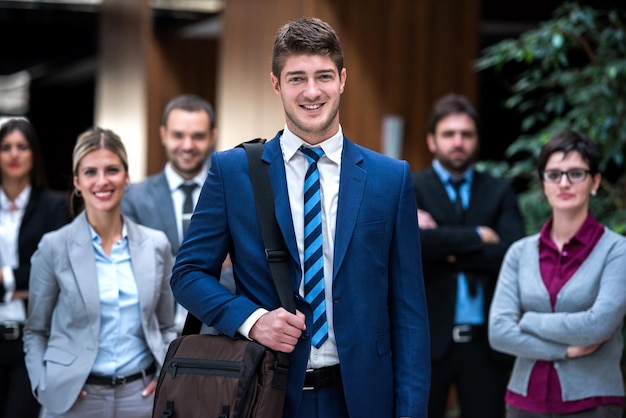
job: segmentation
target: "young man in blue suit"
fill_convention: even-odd
[[[479,116],[476,110],[465,97],[451,93],[439,99],[433,106],[426,143],[434,158],[431,166],[413,175],[414,189],[419,208],[418,215],[423,252],[423,263],[431,333],[432,376],[428,418],[443,418],[451,386],[455,384],[462,418],[502,418],[504,414],[504,396],[511,364],[511,357],[496,353],[490,348],[487,338],[488,311],[503,257],[510,244],[524,235],[523,221],[513,189],[507,181],[476,171],[473,164],[477,156],[479,147]]]
[[[176,299],[204,322],[228,335],[250,338],[272,349],[291,354],[284,418],[404,417],[425,418],[430,379],[428,323],[421,265],[417,211],[408,163],[380,155],[355,144],[344,136],[339,120],[339,102],[347,80],[341,44],[332,27],[316,18],[304,18],[290,22],[279,30],[273,49],[271,83],[284,108],[286,124],[276,137],[265,144],[262,158],[271,178],[277,219],[290,256],[289,267],[297,311],[294,315],[281,308],[264,252],[245,152],[239,148],[213,154],[212,165],[173,271],[172,286]],[[232,294],[217,283],[222,262],[228,252],[231,256],[238,293]]]

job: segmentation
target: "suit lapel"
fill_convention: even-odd
[[[470,224],[470,220],[475,219],[475,211],[480,211],[482,206],[483,206],[482,202],[488,201],[489,197],[488,194],[492,191],[482,183],[486,178],[478,171],[474,170],[473,178],[470,193],[470,199],[466,214],[466,219]]]
[[[155,250],[148,239],[137,226],[127,218],[123,218],[127,229],[132,268],[137,288],[142,318],[146,318],[146,313],[152,302],[150,295],[154,294],[154,281],[150,279],[156,277],[155,268]]]
[[[163,171],[155,180],[150,189],[154,201],[157,204],[155,210],[161,219],[160,225],[164,226],[163,230],[166,234],[172,245],[172,253],[177,254],[180,245],[177,226],[175,221],[176,217],[174,205],[171,197],[170,186]]]
[[[34,216],[39,200],[41,193],[39,189],[32,187],[30,196],[26,206],[24,214],[21,225],[27,224],[32,216]]]
[[[426,192],[422,198],[431,199],[438,209],[437,212],[441,215],[438,217],[445,220],[449,224],[457,224],[459,220],[455,211],[453,202],[451,202],[444,185],[439,177],[432,167],[429,168],[427,180],[425,183]]]
[[[355,145],[344,137],[341,172],[337,213],[335,239],[334,272],[337,272],[344,258],[353,232],[356,224],[357,215],[362,203],[366,176],[366,172],[358,166],[362,160],[362,156]],[[269,164],[270,176],[274,193],[276,216],[288,249],[293,259],[300,265],[299,257],[292,218],[283,159],[279,141],[280,133],[265,145],[263,161]]]
[[[70,263],[77,286],[87,309],[86,313],[90,318],[90,323],[94,324],[94,329],[99,329],[100,323],[100,300],[96,266],[92,240],[84,210],[72,223],[69,232],[71,239],[67,243]]]
[[[367,173],[359,165],[362,161],[362,156],[355,145],[344,137],[342,155],[336,224],[333,274],[337,273],[343,261],[356,224],[356,220],[362,203]]]

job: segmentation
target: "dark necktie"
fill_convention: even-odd
[[[460,190],[462,184],[465,183],[465,178],[456,179],[452,178],[449,181],[455,190],[456,196],[454,203],[455,211],[460,223],[463,224],[465,220],[465,212],[462,201]],[[477,290],[477,286],[476,279],[473,275],[469,273],[465,273],[466,280],[468,285],[469,294],[473,297],[476,296]]]
[[[326,317],[324,283],[322,233],[321,200],[319,174],[317,162],[324,152],[321,148],[307,148],[303,146],[299,148],[309,163],[305,177],[304,190],[304,287],[305,300],[312,306],[313,314],[312,344],[318,349],[328,337],[328,327]]]
[[[461,186],[465,181],[465,178],[456,179],[452,178],[448,181],[455,191],[456,197],[453,203],[454,203],[455,212],[459,220],[463,222],[464,215],[464,211],[462,199],[460,190]]]
[[[190,223],[191,218],[194,208],[193,197],[193,193],[198,184],[194,183],[186,183],[179,186],[180,189],[184,192],[185,196],[182,209],[182,227],[183,237],[185,236]]]

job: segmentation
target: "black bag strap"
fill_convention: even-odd
[[[288,263],[289,254],[284,243],[275,214],[274,197],[268,171],[261,159],[263,148],[264,139],[257,139],[240,144],[246,150],[259,222],[264,242],[266,258],[268,262],[279,298],[283,307],[288,311],[295,314],[296,310],[294,297],[288,270]]]
[[[257,212],[264,243],[266,256],[281,304],[288,311],[295,314],[296,310],[288,268],[288,262],[289,254],[287,250],[275,215],[274,196],[269,175],[267,168],[261,160],[265,139],[259,138],[240,144],[246,151]],[[286,353],[277,352],[277,364],[272,383],[272,387],[281,389],[286,387],[287,372],[289,365],[289,359]]]
[[[257,212],[264,243],[266,256],[281,304],[288,311],[295,314],[296,310],[287,263],[289,255],[283,240],[275,215],[274,203],[272,189],[268,171],[261,159],[265,139],[257,138],[237,145],[246,151]],[[189,312],[183,328],[182,335],[199,334],[203,323],[195,316]]]
[[[238,145],[246,151],[258,218],[264,243],[265,253],[276,289],[282,306],[288,311],[295,314],[296,310],[295,301],[289,276],[288,263],[289,254],[287,250],[275,215],[274,200],[268,169],[261,160],[265,139],[258,138]],[[277,363],[272,386],[278,388],[284,388],[286,384],[286,377],[289,364],[289,359],[286,353],[277,352]],[[195,334],[199,333],[203,323],[192,314],[188,313],[183,330],[183,335]]]

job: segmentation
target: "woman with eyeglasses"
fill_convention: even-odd
[[[553,417],[600,418],[621,418],[624,410],[624,384],[619,362],[623,351],[622,323],[626,310],[626,238],[604,227],[589,211],[589,202],[600,186],[601,176],[598,170],[600,155],[596,144],[586,135],[569,131],[555,134],[542,148],[538,160],[538,171],[545,195],[552,209],[552,214],[538,234],[521,239],[512,245],[504,258],[490,312],[489,325],[489,340],[494,349],[516,356],[516,361],[505,398],[508,418]]]

